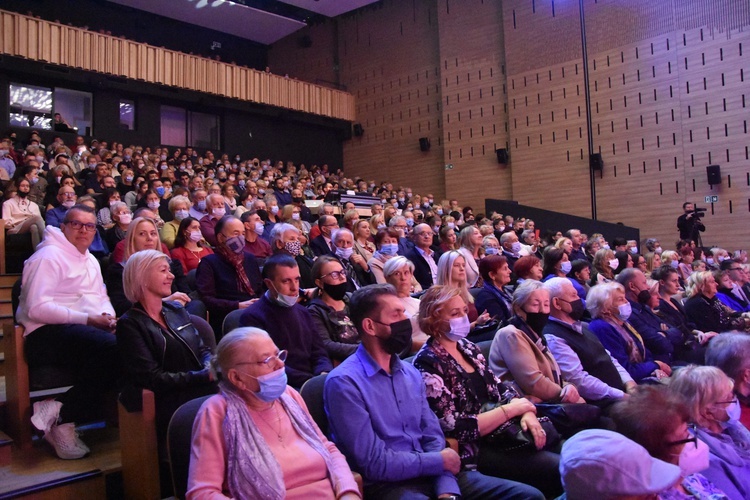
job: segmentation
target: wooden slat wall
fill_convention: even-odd
[[[0,10],[0,53],[49,63],[208,93],[346,120],[354,119],[354,97],[349,93],[225,63],[88,31],[80,28],[66,26]]]
[[[502,8],[500,2],[476,0],[457,2],[442,0],[438,3],[438,30],[440,35],[441,81],[443,102],[442,111],[443,120],[442,137],[445,153],[445,162],[453,164],[455,169],[445,171],[446,190],[451,198],[458,198],[462,204],[474,207],[475,213],[483,212],[485,198],[511,199],[511,168],[497,163],[496,148],[507,148],[509,138],[505,67],[502,30],[498,29],[502,22]]]

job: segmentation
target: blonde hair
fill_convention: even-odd
[[[685,288],[685,294],[688,299],[700,293],[705,285],[706,281],[713,276],[712,271],[696,271],[691,274],[688,279]]]
[[[459,289],[461,295],[467,303],[473,303],[474,299],[468,290],[468,286],[466,280],[462,283],[452,281],[452,271],[455,261],[459,258],[463,259],[466,264],[466,260],[462,253],[456,250],[452,250],[442,254],[438,262],[437,279],[437,284]]]
[[[448,286],[434,285],[421,297],[419,306],[418,321],[419,328],[426,334],[432,337],[439,337],[446,332],[446,322],[440,316],[444,306],[455,297],[460,295],[460,290],[456,288]]]
[[[142,301],[144,293],[146,278],[150,274],[152,266],[164,258],[168,263],[171,262],[168,256],[160,251],[152,250],[143,250],[134,253],[128,258],[125,264],[123,274],[123,286],[125,295],[128,301],[134,303]]]
[[[142,222],[146,222],[152,224],[157,233],[157,251],[162,252],[161,241],[158,236],[159,232],[156,222],[152,219],[144,217],[138,217],[131,222],[126,233],[124,240],[123,262],[127,261],[131,255],[137,252],[135,248],[135,237],[138,227]]]

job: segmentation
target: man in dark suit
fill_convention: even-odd
[[[426,290],[433,285],[437,278],[437,264],[439,257],[434,250],[431,249],[433,232],[431,228],[428,224],[418,224],[413,230],[415,247],[407,251],[404,256],[410,260],[415,266],[414,272],[414,276],[420,284],[423,290]]]
[[[398,255],[405,256],[407,252],[413,248],[414,244],[406,236],[408,228],[405,217],[401,216],[393,216],[388,223],[389,227],[396,229],[399,233],[398,250]]]
[[[321,234],[310,241],[310,247],[315,255],[318,257],[324,255],[331,255],[334,253],[333,244],[331,240],[332,232],[339,227],[335,217],[328,215],[321,215],[318,221],[318,225]]]

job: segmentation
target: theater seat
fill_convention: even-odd
[[[206,396],[189,401],[179,407],[170,420],[167,433],[167,448],[175,498],[184,498],[187,489],[190,459],[193,423],[201,406],[210,396]]]

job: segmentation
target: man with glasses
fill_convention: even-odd
[[[748,277],[742,265],[738,260],[732,259],[727,259],[721,262],[720,268],[723,272],[725,270],[729,272],[729,276],[733,282],[731,293],[734,298],[739,302],[742,307],[747,311],[750,306],[750,301],[745,290],[745,286],[748,282]]]
[[[289,351],[285,364],[289,385],[298,389],[309,379],[322,373],[329,372],[333,367],[327,355],[321,338],[311,327],[314,321],[308,310],[298,303],[300,290],[300,272],[296,261],[291,255],[284,253],[277,253],[267,259],[263,268],[263,278],[268,290],[259,300],[250,305],[240,318],[240,325],[260,328],[268,332],[274,342],[278,347]]]
[[[318,256],[325,255],[335,255],[335,250],[332,240],[332,232],[340,227],[335,217],[331,215],[321,215],[318,221],[318,226],[321,234],[314,238],[310,242],[310,247],[317,258]]]
[[[93,209],[84,205],[76,205],[68,210],[60,228],[47,226],[44,239],[35,252],[24,264],[20,301],[17,313],[18,320],[25,328],[25,352],[31,371],[40,366],[56,366],[74,375],[75,385],[56,400],[49,399],[35,403],[32,423],[41,431],[61,459],[83,458],[90,451],[76,435],[74,422],[89,419],[101,408],[104,394],[113,390],[119,375],[119,358],[114,332],[116,325],[115,311],[107,295],[98,262],[88,250],[96,233],[96,216]]]
[[[418,224],[414,229],[413,236],[415,247],[405,253],[405,257],[415,265],[414,276],[420,284],[423,290],[430,288],[433,284],[437,282],[437,263],[439,259],[439,255],[431,247],[433,243],[433,232],[431,228],[428,224]]]
[[[405,216],[393,216],[388,222],[388,226],[399,232],[398,251],[398,255],[404,256],[414,247],[414,243],[407,239],[406,236],[408,227]]]

